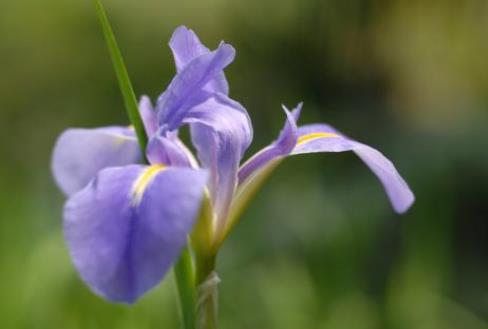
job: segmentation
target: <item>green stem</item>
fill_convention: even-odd
[[[194,269],[191,254],[187,245],[182,252],[179,260],[174,267],[174,272],[179,299],[180,307],[180,311],[183,327],[185,329],[195,329],[195,301],[196,297],[195,284]]]
[[[197,305],[196,303],[196,329],[217,329],[218,319],[218,287],[219,279],[215,271],[215,255],[209,256],[197,256],[196,267]]]

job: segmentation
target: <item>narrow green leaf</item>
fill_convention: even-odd
[[[93,0],[95,5],[96,9],[104,34],[106,43],[110,53],[113,64],[129,118],[135,130],[143,155],[146,148],[147,142],[147,136],[145,132],[142,120],[139,113],[137,100],[120,51],[104,8],[100,0]]]

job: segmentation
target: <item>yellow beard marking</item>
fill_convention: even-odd
[[[141,201],[145,191],[149,185],[153,180],[157,174],[166,169],[164,165],[159,164],[150,166],[143,171],[137,179],[134,184],[132,189],[131,200],[131,205],[138,205]]]
[[[312,140],[323,138],[334,138],[340,137],[340,136],[334,133],[320,132],[316,132],[318,133],[311,133],[300,136],[297,141],[297,146]]]

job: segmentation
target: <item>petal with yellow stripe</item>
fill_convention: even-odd
[[[240,213],[241,204],[246,204],[250,198],[248,189],[252,189],[254,194],[255,190],[285,156],[310,153],[335,152],[353,151],[365,163],[381,182],[396,212],[403,213],[413,204],[415,198],[408,185],[398,172],[394,165],[379,151],[371,147],[348,138],[333,127],[326,124],[311,124],[296,128],[296,122],[300,113],[300,107],[296,108],[293,115],[287,114],[287,120],[278,140],[261,150],[248,160],[239,170],[239,185],[237,191],[237,195],[234,206],[237,210],[232,213],[230,222],[236,221],[238,216],[234,213]],[[278,147],[280,140],[295,140],[293,148],[287,149]],[[241,198],[238,196],[246,196]]]
[[[300,127],[298,130],[298,143],[291,154],[319,153],[324,152],[336,152],[353,151],[364,162],[380,181],[386,192],[395,211],[399,213],[403,213],[411,206],[415,199],[413,194],[408,185],[398,172],[393,163],[389,160],[379,151],[371,147],[348,138],[341,134],[329,125],[314,124]]]
[[[125,167],[109,168],[101,171],[89,185],[69,199],[64,209],[64,232],[72,259],[81,277],[94,292],[111,301],[126,303],[132,303],[147,291],[157,285],[177,259],[197,216],[208,175],[205,171],[186,168],[167,167],[160,165],[147,166],[130,165]]]

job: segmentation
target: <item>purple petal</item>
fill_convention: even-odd
[[[120,166],[137,163],[141,160],[141,152],[136,138],[133,129],[126,127],[103,127],[105,128],[87,129],[69,129],[62,133],[58,139],[55,146],[52,159],[52,170],[55,180],[62,191],[67,195],[71,195],[85,187],[96,175],[100,170],[107,167]]]
[[[201,43],[198,37],[194,32],[194,31],[183,26],[179,26],[174,32],[169,44],[173,54],[177,71],[180,72],[194,59],[202,55],[210,53],[210,50]],[[205,90],[219,92],[227,94],[229,89],[227,81],[223,72],[221,72],[204,87]]]
[[[297,133],[297,127],[296,123],[301,113],[302,103],[300,103],[290,112],[284,105],[283,108],[287,117],[284,128],[282,130],[277,140],[273,144],[280,150],[283,155],[290,153],[292,151],[296,144],[298,136]]]
[[[327,124],[319,123],[315,124],[309,124],[302,126],[299,127],[298,130],[299,135],[303,135],[311,133],[320,132],[324,132],[335,133],[340,135],[341,133],[333,127]]]
[[[174,130],[179,127],[190,109],[195,106],[202,103],[213,94],[204,88],[207,84],[221,74],[224,68],[231,63],[235,55],[235,51],[233,47],[225,43],[221,43],[217,50],[200,56],[191,61],[181,72],[176,75],[163,95],[158,101],[157,108],[159,125],[167,127],[168,130]]]
[[[151,164],[162,164],[179,167],[197,167],[196,161],[191,153],[181,141],[176,136],[172,137],[155,136],[149,141],[146,153],[148,159]]]
[[[156,113],[152,105],[150,98],[146,96],[142,96],[139,105],[139,110],[145,129],[147,135],[150,139],[156,133],[158,128],[157,117]]]
[[[302,105],[301,103],[290,113],[285,106],[284,109],[287,119],[283,128],[277,140],[254,155],[239,169],[238,177],[240,183],[246,180],[249,176],[275,159],[289,154],[295,146],[298,139],[296,122],[300,114]]]
[[[300,102],[292,111],[293,118],[296,124],[298,122],[301,114],[301,111],[303,106],[303,102]],[[288,109],[284,106],[282,107],[286,110]]]
[[[184,122],[191,124],[191,133],[192,141],[197,150],[198,156],[203,166],[211,171],[210,191],[213,203],[219,221],[224,221],[233,195],[237,180],[237,170],[242,157],[252,140],[252,127],[246,111],[239,103],[233,101],[221,94],[217,94],[204,103],[193,108]]]
[[[173,53],[174,58],[176,67],[178,72],[179,72],[189,63],[194,59],[202,55],[211,52],[208,48],[201,43],[198,37],[193,30],[189,29],[184,26],[180,26],[175,29],[170,40],[169,45]]]
[[[297,154],[321,152],[335,152],[352,151],[356,153],[378,178],[382,184],[396,212],[401,213],[405,212],[411,206],[415,199],[413,194],[408,185],[400,175],[392,163],[382,154],[378,151],[366,145],[347,138],[341,134],[335,129],[329,125],[315,124],[298,128],[300,135],[296,147],[291,154]]]
[[[166,168],[162,166],[151,166],[131,165],[124,167],[105,169],[85,188],[68,200],[64,212],[64,228],[65,236],[73,262],[82,278],[95,293],[109,300],[116,302],[133,303],[143,294],[160,282],[172,264],[176,261],[197,216],[204,190],[207,174],[203,171],[184,168]]]

